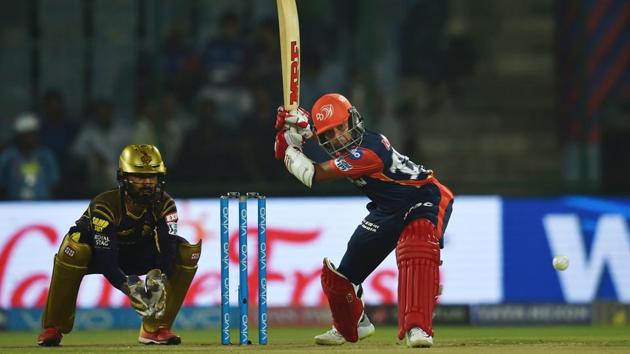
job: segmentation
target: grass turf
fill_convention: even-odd
[[[42,348],[35,345],[36,332],[0,332],[0,353],[33,353],[66,352],[83,353],[167,351],[171,353],[212,352],[227,352],[234,353],[260,351],[267,353],[312,353],[316,352],[337,353],[407,353],[411,350],[424,350],[407,348],[403,343],[397,343],[396,337],[397,329],[390,327],[378,327],[374,336],[355,344],[347,343],[341,346],[316,346],[313,341],[313,336],[325,330],[324,328],[271,328],[269,332],[269,342],[267,346],[253,345],[245,347],[236,345],[228,346],[220,345],[218,329],[178,331],[182,338],[182,344],[178,346],[147,346],[136,343],[138,332],[134,330],[90,331],[77,331],[65,336],[60,348]],[[462,327],[445,326],[436,328],[435,346],[429,350],[438,353],[541,353],[547,354],[566,353],[574,354],[583,353],[630,353],[630,327],[553,326],[541,327]],[[257,333],[253,328],[250,332],[250,339],[256,343]],[[238,342],[238,332],[232,332],[232,342]]]

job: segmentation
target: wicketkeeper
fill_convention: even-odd
[[[328,299],[333,317],[333,329],[315,337],[316,344],[339,345],[347,341],[356,342],[373,334],[375,329],[365,314],[361,284],[391,252],[395,249],[398,269],[398,296],[399,340],[404,338],[408,347],[429,347],[433,345],[432,313],[439,291],[439,268],[442,237],[452,211],[453,193],[435,178],[433,171],[415,163],[394,149],[385,136],[365,129],[361,115],[343,95],[331,93],[321,96],[312,107],[313,132],[310,127],[308,111],[301,108],[290,114],[280,107],[276,122],[275,158],[284,160],[287,170],[308,187],[316,183],[346,178],[360,189],[371,201],[367,206],[369,213],[360,223],[348,242],[347,249],[337,268],[325,257],[321,278],[322,288]],[[332,157],[324,163],[315,163],[302,152],[302,142],[312,137],[314,132],[321,147]]]
[[[182,339],[170,330],[195,274],[201,250],[201,242],[193,245],[177,235],[177,210],[174,200],[164,191],[166,168],[158,149],[151,145],[129,145],[123,149],[119,160],[118,179],[119,187],[100,194],[91,200],[88,208],[65,236],[55,257],[50,287],[42,320],[43,330],[37,339],[38,344],[44,346],[58,346],[63,335],[70,332],[73,327],[77,295],[83,276],[87,274],[103,274],[112,285],[127,295],[133,308],[143,318],[138,341],[145,344],[179,344]],[[143,282],[138,276],[146,274],[146,278]]]

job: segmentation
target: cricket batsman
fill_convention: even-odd
[[[166,167],[158,149],[152,145],[127,145],[120,156],[117,176],[119,187],[100,194],[92,199],[87,209],[66,234],[55,257],[49,292],[42,320],[43,332],[36,338],[40,346],[58,346],[63,336],[72,330],[75,316],[76,299],[83,276],[87,274],[103,274],[110,283],[128,297],[133,308],[143,318],[138,339],[140,343],[176,345],[181,343],[181,338],[170,330],[196,272],[201,249],[201,241],[193,246],[177,234],[177,209],[174,201],[165,191]],[[145,282],[137,276],[146,274]]]
[[[333,93],[322,95],[314,104],[311,111],[314,131],[311,130],[309,112],[301,108],[292,113],[279,109],[276,122],[275,158],[283,161],[288,171],[309,188],[316,183],[346,178],[371,200],[367,205],[368,214],[359,224],[348,242],[346,251],[337,268],[324,257],[321,279],[322,288],[329,302],[333,320],[333,329],[315,337],[315,343],[323,345],[340,345],[346,342],[356,342],[373,334],[375,329],[364,312],[362,283],[391,252],[395,249],[398,271],[398,339],[405,339],[407,347],[429,347],[433,345],[432,313],[440,290],[439,271],[442,238],[452,210],[453,193],[435,178],[433,171],[415,163],[394,149],[385,136],[365,129],[362,116],[343,95]],[[314,133],[321,147],[332,157],[327,162],[315,163],[302,152],[302,143]]]

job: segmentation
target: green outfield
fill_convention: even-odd
[[[177,332],[182,336],[183,344],[176,347],[168,346],[145,346],[136,343],[137,331],[126,330],[108,331],[84,331],[74,332],[65,337],[60,348],[41,348],[35,345],[36,332],[0,332],[0,353],[36,353],[67,352],[82,353],[167,351],[171,353],[212,352],[246,352],[263,351],[267,353],[307,353],[316,352],[339,353],[376,353],[380,354],[401,353],[426,349],[410,349],[396,341],[396,329],[389,327],[378,327],[375,335],[359,343],[333,347],[316,346],[313,342],[313,336],[324,330],[323,328],[272,328],[269,333],[269,346],[252,345],[247,347],[219,345],[219,329],[197,330],[183,330]],[[436,345],[429,350],[436,353],[540,353],[546,354],[563,353],[630,353],[630,327],[551,326],[545,327],[461,327],[443,326],[437,328]],[[233,332],[233,341],[238,340],[237,332]],[[256,332],[252,331],[252,340],[256,340]]]

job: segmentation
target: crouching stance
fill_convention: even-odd
[[[347,179],[371,200],[366,209],[370,212],[359,224],[348,242],[347,249],[336,269],[328,259],[324,259],[321,282],[323,290],[329,301],[333,319],[333,329],[315,337],[316,344],[335,345],[357,341],[374,334],[374,327],[363,311],[362,290],[361,284],[394,249],[399,272],[398,283],[399,340],[404,338],[408,347],[428,347],[433,345],[432,313],[439,290],[439,268],[441,240],[452,210],[453,193],[435,178],[433,171],[413,162],[406,156],[395,150],[385,136],[364,128],[363,118],[344,96],[337,94],[325,94],[314,103],[312,110],[314,131],[311,130],[308,112],[301,108],[292,113],[279,109],[276,122],[277,133],[275,144],[276,159],[283,160],[287,170],[307,186],[332,180]],[[320,145],[332,159],[316,164],[302,152],[302,143],[315,135]]]
[[[63,336],[73,329],[77,296],[83,276],[87,274],[103,274],[110,283],[128,297],[133,308],[143,318],[138,341],[145,344],[179,344],[182,339],[170,330],[195,274],[201,250],[201,242],[193,245],[177,235],[177,210],[174,200],[164,191],[166,168],[157,148],[151,145],[130,145],[124,148],[120,157],[118,175],[119,188],[104,192],[92,199],[87,209],[65,236],[55,257],[51,282],[42,320],[43,330],[37,339],[38,344],[44,346],[58,346]],[[138,275],[146,275],[144,282]]]

